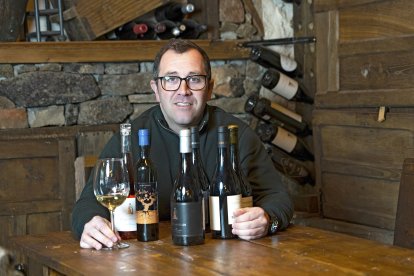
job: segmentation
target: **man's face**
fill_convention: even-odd
[[[213,81],[207,82],[204,89],[195,91],[190,89],[183,79],[179,88],[175,91],[165,91],[161,85],[161,80],[151,80],[151,86],[159,103],[164,116],[170,128],[177,133],[182,129],[197,125],[202,117],[206,102],[210,99],[213,86]],[[202,57],[200,53],[193,49],[180,54],[170,49],[162,56],[159,67],[159,77],[170,76],[177,76],[183,78],[193,75],[206,75]]]

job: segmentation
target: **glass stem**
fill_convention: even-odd
[[[114,233],[115,233],[114,217],[114,210],[110,210],[111,222],[111,228]]]

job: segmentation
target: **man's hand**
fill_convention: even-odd
[[[233,228],[232,233],[236,235],[242,239],[248,240],[260,238],[267,235],[269,222],[270,220],[268,215],[262,208],[258,207],[250,207],[236,210],[233,214],[235,219],[232,225]]]
[[[112,247],[115,242],[121,239],[118,233],[112,232],[111,227],[111,223],[107,220],[99,216],[94,216],[89,222],[85,224],[83,232],[80,241],[80,246],[83,248],[94,248],[99,251],[102,248],[103,244],[108,247]]]

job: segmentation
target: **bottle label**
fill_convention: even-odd
[[[285,98],[289,100],[291,100],[296,94],[298,90],[299,86],[297,81],[281,73],[280,76],[279,81],[276,85],[272,90],[272,91]]]
[[[252,207],[253,205],[253,198],[252,196],[248,196],[246,197],[242,197],[241,200],[241,208]]]
[[[135,215],[136,210],[135,197],[128,197],[123,203],[123,204],[117,207],[114,212],[114,222],[116,230],[125,232],[130,231],[136,231],[136,222],[135,218],[136,214]]]
[[[294,112],[276,103],[272,102],[271,103],[271,107],[276,110],[295,120],[299,122],[302,122],[302,117],[301,115]]]
[[[292,152],[297,142],[297,137],[293,134],[286,130],[282,128],[278,127],[278,130],[276,136],[273,140],[272,143],[277,146],[289,153]]]
[[[241,208],[241,194],[236,195],[228,196],[224,198],[224,203],[220,204],[220,196],[210,196],[209,204],[210,210],[210,229],[216,231],[221,231],[221,220],[227,220],[229,225],[233,224],[234,219],[233,214],[234,211]],[[227,216],[226,218],[222,218],[220,214]]]
[[[158,183],[154,182],[150,182],[148,183],[138,183],[137,187],[138,189],[136,193],[136,224],[151,224],[159,222],[158,211],[158,194],[156,188]]]
[[[171,218],[172,234],[173,236],[186,237],[199,236],[203,235],[204,225],[203,214],[203,208],[201,200],[200,202],[172,203],[171,206]]]
[[[289,57],[284,55],[280,55],[280,59],[281,67],[282,67],[284,71],[289,72],[293,72],[297,67],[297,63],[294,59],[290,58]]]

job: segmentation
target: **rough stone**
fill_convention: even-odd
[[[237,30],[239,25],[231,22],[224,21],[221,25],[220,30],[221,33],[227,32],[231,32],[235,33]]]
[[[244,92],[245,90],[245,95],[248,96],[255,94],[259,94],[257,93],[259,92],[261,87],[261,83],[260,80],[259,80],[247,78],[243,81]]]
[[[246,76],[247,78],[252,79],[261,80],[262,77],[264,73],[267,69],[256,63],[250,60],[249,59],[246,63]]]
[[[130,117],[131,120],[133,120],[140,116],[141,114],[150,108],[156,105],[157,104],[134,104],[133,106],[134,110],[133,114]]]
[[[8,109],[15,108],[15,104],[6,97],[0,96],[0,109]]]
[[[125,97],[109,97],[96,100],[84,102],[80,104],[79,114],[78,119],[78,124],[85,125],[94,125],[115,123],[119,123],[124,121],[127,116],[133,112],[133,107]]]
[[[251,24],[247,24],[247,23],[245,24],[241,24],[238,28],[236,32],[237,36],[240,38],[248,38],[252,37],[256,32],[257,34],[257,29]]]
[[[227,98],[221,97],[223,98],[219,98],[212,100],[211,100],[207,103],[214,106],[217,106],[230,113],[236,114],[239,113],[245,113],[244,108],[245,102],[247,98],[243,97],[235,98]]]
[[[37,107],[58,104],[76,103],[95,98],[101,93],[92,75],[84,75],[56,72],[30,72],[18,76],[14,78],[0,82],[0,95],[5,96],[12,100],[17,106],[24,107]]]
[[[11,108],[9,109],[0,109],[0,129],[10,129],[27,128],[28,126],[27,113],[25,109],[23,108]]]
[[[104,64],[102,63],[96,63],[92,64],[86,63],[69,63],[64,65],[63,70],[65,72],[70,73],[89,74],[104,74]]]
[[[99,82],[99,86],[101,89],[103,95],[115,95],[119,96],[130,95],[136,93],[148,93],[152,92],[150,85],[150,81],[152,78],[152,74],[147,72],[145,73],[141,73],[125,75],[103,75],[101,80]]]
[[[132,103],[157,103],[156,96],[155,98],[155,93],[149,93],[151,94],[144,93],[146,94],[137,94],[129,95],[128,98],[129,102]]]
[[[11,78],[14,77],[14,73],[13,66],[10,64],[0,64],[0,80],[5,79]]]
[[[69,104],[65,105],[65,124],[68,125],[76,125],[79,113],[79,106],[76,104]]]
[[[139,71],[139,64],[135,63],[106,63],[105,66],[105,74],[125,74],[138,73]]]
[[[218,95],[226,97],[238,97],[244,94],[243,81],[245,76],[240,73],[240,68],[234,64],[226,64],[226,65],[212,69],[212,76],[215,81],[213,92]]]
[[[148,72],[152,73],[153,71],[153,62],[141,62],[140,65],[140,72]]]
[[[44,64],[41,64],[37,65],[39,71],[51,71],[58,72],[62,71],[62,66],[61,64],[53,63],[48,63]]]
[[[245,14],[243,4],[241,0],[228,0],[224,1],[219,1],[219,20],[222,22],[227,21],[236,23],[240,23],[244,22],[244,16]]]
[[[28,119],[30,127],[35,128],[35,127],[54,126],[63,126],[65,123],[64,110],[64,106],[60,106],[52,105],[53,106],[34,108],[28,108]]]
[[[30,64],[20,64],[15,66],[14,67],[14,73],[16,76],[25,73],[37,71],[38,67],[37,69],[36,65]]]

